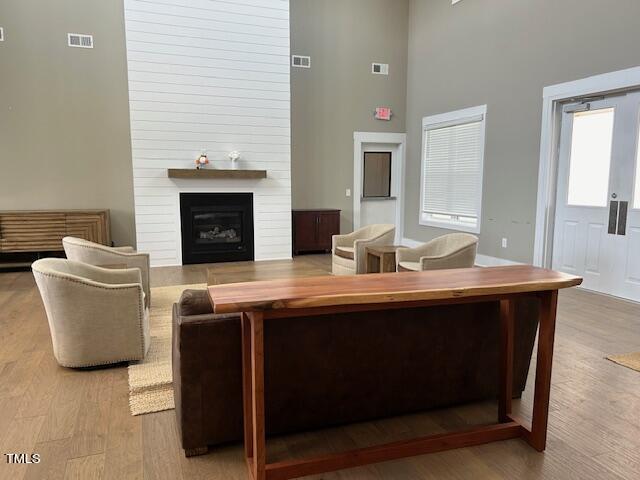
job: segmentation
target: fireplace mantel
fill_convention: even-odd
[[[170,178],[187,179],[263,179],[267,177],[267,170],[229,169],[205,169],[207,168],[197,169],[193,168],[191,169],[167,169],[169,179]]]

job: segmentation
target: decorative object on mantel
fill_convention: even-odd
[[[231,161],[231,168],[234,170],[238,169],[238,161],[240,157],[240,153],[237,151],[233,151],[228,154],[228,156]]]
[[[167,169],[169,179],[170,178],[187,179],[262,179],[267,178],[267,170],[249,170],[239,169],[235,170],[227,169]]]
[[[209,164],[209,161],[207,156],[204,152],[195,160],[196,168],[197,169],[205,168],[203,167],[208,164]]]

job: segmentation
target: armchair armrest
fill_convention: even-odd
[[[130,283],[118,284],[102,283],[89,279],[70,281],[60,285],[58,299],[50,309],[54,309],[58,320],[55,328],[58,341],[56,357],[61,364],[67,366],[85,366],[144,358],[150,343],[149,329],[144,304],[144,293],[141,283]],[[128,270],[139,275],[139,270]],[[82,364],[78,358],[83,357]]]
[[[335,254],[336,247],[352,247],[356,238],[356,232],[353,232],[349,234],[333,235],[332,238],[332,250]]]
[[[123,246],[119,247],[109,247],[114,251],[125,253],[136,253],[135,249],[131,246]]]
[[[124,284],[142,284],[142,278],[140,269],[136,268],[114,269],[104,268],[88,264],[77,262],[69,263],[69,273],[71,274],[107,287],[112,285],[120,286]]]
[[[420,262],[420,254],[417,249],[413,249],[408,247],[401,247],[396,250],[396,266],[401,262]]]
[[[424,256],[420,257],[421,268],[424,270],[431,270],[457,268],[469,268],[474,266],[477,246],[475,243],[471,245],[466,245],[452,252],[441,255]]]
[[[127,247],[113,248],[100,245],[84,245],[79,248],[81,256],[77,256],[72,259],[94,265],[125,265],[129,269],[135,268],[140,270],[146,301],[146,305],[149,306],[151,297],[150,292],[150,259],[149,254],[135,252],[132,247]]]
[[[43,300],[51,331],[55,357],[60,365],[70,367],[83,367],[143,359],[150,342],[147,313],[144,304],[144,293],[139,269],[124,269],[118,270],[106,269],[74,261],[55,258],[44,258],[33,263],[32,270]]]

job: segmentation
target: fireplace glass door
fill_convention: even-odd
[[[202,245],[213,244],[242,244],[242,212],[238,211],[234,212],[211,212],[209,208],[205,207],[197,207],[192,210],[193,240],[196,244]]]
[[[180,193],[182,243],[182,264],[225,262],[254,260],[253,197],[251,193]]]

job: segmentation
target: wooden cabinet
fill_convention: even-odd
[[[0,253],[63,251],[62,238],[66,236],[74,236],[107,245],[111,245],[109,210],[66,210],[52,211],[0,211]]]
[[[329,252],[332,247],[332,236],[340,233],[340,210],[332,209],[297,209],[292,211],[293,233],[293,251],[294,255],[304,252],[319,251]]]

